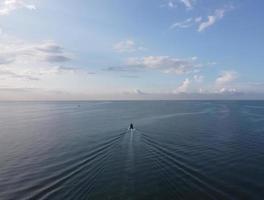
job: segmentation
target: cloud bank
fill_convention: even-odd
[[[144,69],[157,70],[164,73],[170,73],[177,74],[177,75],[190,73],[194,72],[200,68],[201,67],[200,65],[195,63],[194,60],[190,59],[181,59],[173,57],[167,56],[148,56],[144,57],[140,57],[132,58],[127,59],[126,64],[131,68],[140,68]]]

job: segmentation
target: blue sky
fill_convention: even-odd
[[[131,1],[115,0],[102,1],[94,0],[0,0],[0,100],[67,100],[74,99],[78,100],[99,99],[246,99],[250,98],[263,99],[264,95],[263,65],[264,51],[263,42],[264,26],[262,9],[264,5],[263,0],[221,0],[217,1],[207,0],[154,0],[150,1],[136,0]]]

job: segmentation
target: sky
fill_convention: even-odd
[[[0,0],[0,100],[129,100],[137,99],[141,100],[186,99],[264,99],[264,36],[264,0],[126,0]]]

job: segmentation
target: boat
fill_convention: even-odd
[[[134,125],[131,123],[129,127],[130,130],[134,130]]]

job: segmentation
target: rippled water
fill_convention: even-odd
[[[0,200],[33,199],[115,199],[130,200],[145,199],[157,200],[170,199],[264,199],[264,101],[182,101],[102,102],[5,102],[0,103]],[[127,130],[128,125],[133,122],[136,128],[133,132]]]

